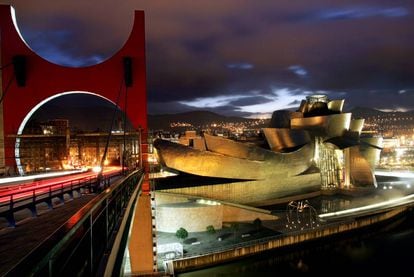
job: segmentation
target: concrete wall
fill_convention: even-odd
[[[176,232],[181,226],[190,232],[195,232],[206,231],[206,226],[213,225],[215,229],[222,229],[222,222],[252,222],[257,218],[264,220],[277,220],[278,216],[271,215],[269,211],[246,206],[229,203],[216,203],[220,205],[208,205],[197,203],[194,197],[190,199],[186,196],[157,192],[155,197],[156,207],[156,218],[157,230],[163,232]]]
[[[211,225],[216,229],[221,229],[222,225],[223,205],[205,205],[194,202],[188,202],[186,203],[181,203],[157,205],[156,212],[156,220],[157,230],[163,232],[175,233],[179,228],[183,227],[189,232],[199,232],[206,231],[207,226]]]
[[[279,217],[264,212],[245,209],[238,207],[226,205],[223,205],[223,222],[251,222],[258,218],[262,220],[275,220]]]
[[[185,196],[180,195],[176,195],[169,193],[155,192],[155,201],[157,206],[166,204],[175,203],[185,203],[189,201],[189,198]]]
[[[195,196],[241,204],[247,204],[253,206],[259,206],[264,204],[268,205],[271,204],[271,200],[281,198],[286,196],[320,190],[321,177],[319,173],[313,173],[315,174],[310,174],[285,178],[276,178],[270,181],[269,180],[261,181],[251,181],[213,185],[199,186],[173,189],[161,190],[161,192],[166,192],[190,196]]]

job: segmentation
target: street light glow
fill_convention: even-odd
[[[377,209],[384,208],[387,206],[393,206],[403,204],[409,202],[414,201],[414,194],[410,194],[410,195],[405,196],[385,201],[377,203],[359,207],[333,212],[322,214],[319,215],[320,218],[326,218],[340,216],[352,215],[352,214],[373,209]]]

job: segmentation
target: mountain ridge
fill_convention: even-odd
[[[240,122],[253,121],[257,119],[252,119],[234,116],[226,116],[215,113],[210,111],[198,110],[194,111],[180,113],[170,114],[164,114],[148,115],[148,125],[150,129],[169,129],[171,123],[178,123],[178,122],[190,124],[194,126],[198,126],[207,125],[212,123],[229,122]],[[414,115],[414,111],[400,112],[402,111],[392,111],[388,112],[366,107],[357,106],[346,112],[352,113],[352,118],[364,118],[376,116],[383,116],[392,113]]]
[[[194,126],[200,126],[207,125],[212,123],[233,122],[243,122],[252,121],[256,120],[247,118],[232,116],[226,116],[215,113],[210,111],[205,111],[202,110],[198,111],[194,111],[172,114],[166,114],[148,115],[148,125],[150,129],[165,129],[170,128],[170,123],[178,123],[178,122],[190,124]]]

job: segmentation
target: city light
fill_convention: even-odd
[[[103,169],[99,166],[94,166],[92,169],[92,171],[96,173],[100,173],[102,170]]]
[[[45,178],[61,176],[88,171],[86,170],[88,169],[85,168],[76,170],[47,173],[32,175],[25,176],[13,177],[0,178],[0,184],[18,182],[36,179],[41,178]]]
[[[200,204],[211,205],[222,205],[219,202],[210,200],[203,199],[199,199],[195,201]]]

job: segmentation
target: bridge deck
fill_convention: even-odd
[[[134,223],[130,240],[129,247],[132,275],[154,275],[153,269],[154,267],[153,250],[152,223],[151,210],[151,202],[150,195],[145,194],[141,194],[138,200],[138,204],[135,213]]]
[[[18,222],[16,228],[7,228],[2,225],[0,227],[0,276],[3,276],[7,272],[26,255],[48,237],[82,207],[97,195],[92,194],[88,195],[82,195],[57,206],[55,206],[53,210],[44,211],[39,213],[38,217],[34,218],[29,217]]]

